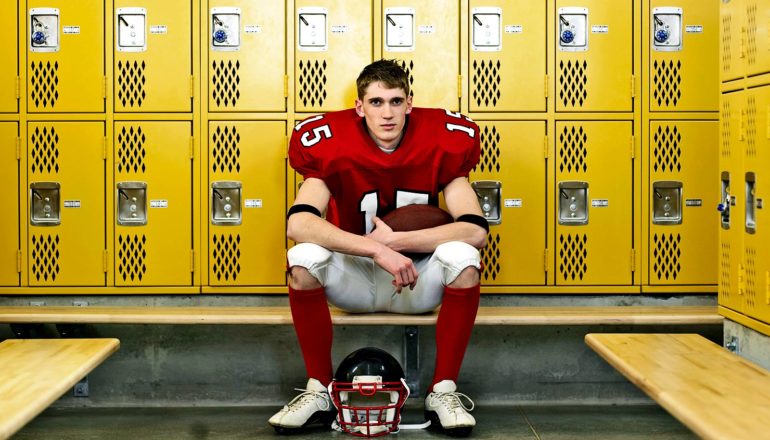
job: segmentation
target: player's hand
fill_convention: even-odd
[[[372,220],[373,220],[374,228],[371,233],[367,234],[366,236],[380,243],[390,247],[389,244],[392,240],[392,234],[394,234],[393,230],[385,223],[378,217],[374,216]]]
[[[412,290],[415,286],[417,281],[418,275],[417,271],[412,260],[386,246],[382,246],[381,250],[373,256],[374,262],[395,277],[392,283],[395,287],[397,293],[401,293],[402,288],[409,286]]]

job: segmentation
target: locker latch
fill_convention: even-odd
[[[146,19],[147,13],[145,8],[131,7],[126,8],[120,8],[116,9],[117,33],[116,43],[118,52],[144,52],[147,48],[147,40]]]
[[[217,225],[238,225],[242,223],[241,206],[241,190],[242,186],[241,182],[233,181],[220,181],[211,183],[211,223]]]
[[[325,51],[328,49],[327,42],[327,22],[328,12],[326,8],[316,7],[305,7],[298,9],[298,22],[297,26],[298,32],[298,49],[301,51]]]
[[[502,50],[502,9],[494,7],[480,7],[472,9],[472,49],[475,51],[498,51]]]
[[[558,33],[559,49],[562,51],[571,51],[575,52],[588,50],[588,9],[579,7],[568,7],[566,8],[560,8],[558,12]]]
[[[653,183],[653,224],[666,225],[674,225],[682,223],[682,182],[676,181],[658,181]]]
[[[30,184],[31,204],[30,209],[31,213],[30,218],[31,225],[46,226],[53,226],[61,224],[60,211],[60,184],[57,182],[35,182]]]
[[[240,49],[240,26],[241,12],[240,8],[234,7],[219,7],[217,8],[211,8],[211,27],[212,31],[211,44],[212,51],[236,51]]]
[[[147,224],[147,184],[144,182],[121,182],[117,184],[117,205],[118,211],[117,224],[127,226],[138,226]]]
[[[29,10],[30,20],[30,51],[35,52],[58,52],[60,48],[59,39],[59,9],[55,8],[33,8]]]
[[[675,7],[660,7],[653,9],[652,16],[652,46],[655,51],[682,51],[682,9]]]
[[[584,225],[588,224],[588,182],[578,181],[559,182],[559,224],[566,225]]]
[[[478,198],[479,204],[484,216],[491,225],[496,225],[501,223],[501,182],[497,181],[476,181],[471,184]]]
[[[745,172],[745,196],[746,200],[745,205],[745,231],[750,234],[756,233],[756,210],[757,206],[756,191],[756,177],[754,172]]]
[[[721,173],[721,193],[720,198],[721,202],[718,204],[717,209],[720,213],[720,224],[723,229],[730,230],[730,207],[735,205],[735,198],[730,195],[730,173],[725,171]]]
[[[385,8],[385,20],[384,24],[385,30],[385,51],[400,52],[415,51],[415,12],[414,8],[402,7]]]

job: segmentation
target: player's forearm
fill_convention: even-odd
[[[433,252],[440,244],[452,241],[461,241],[480,249],[486,245],[486,231],[482,228],[476,225],[465,222],[457,222],[433,228],[407,232],[394,232],[391,239],[385,245],[398,252],[415,252],[426,253]]]
[[[309,213],[299,213],[291,216],[287,224],[287,237],[298,243],[313,243],[331,250],[351,255],[374,257],[381,249],[383,245],[369,238],[344,231],[335,226],[324,219]]]

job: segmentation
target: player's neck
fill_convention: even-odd
[[[393,153],[399,146],[404,133],[403,134],[403,130],[395,140],[387,145],[380,142],[372,136],[370,135],[375,143],[378,147],[380,149],[384,152],[388,154]]]

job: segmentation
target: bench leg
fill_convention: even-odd
[[[410,390],[410,397],[420,397],[420,376],[419,353],[419,328],[416,326],[406,326],[404,332],[403,346],[404,348],[404,367],[407,384]]]

